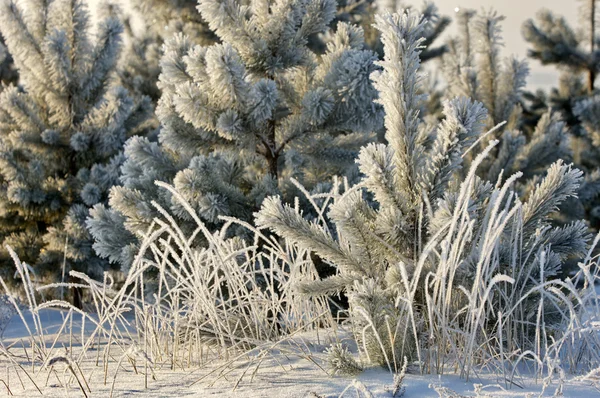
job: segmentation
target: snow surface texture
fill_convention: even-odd
[[[222,361],[193,370],[170,369],[167,365],[156,373],[156,380],[149,380],[146,389],[143,371],[136,373],[130,363],[124,364],[124,369],[117,374],[113,397],[143,396],[148,397],[267,397],[312,398],[317,396],[338,397],[356,379],[376,397],[390,397],[392,378],[386,369],[378,367],[370,368],[353,378],[341,376],[331,377],[305,359],[280,357],[276,362],[273,358],[262,366],[252,382],[248,376],[233,391],[233,386],[246,367],[246,361],[239,360],[240,367],[212,385],[209,373],[218,368]],[[457,395],[445,395],[445,397],[539,397],[542,389],[542,382],[533,378],[521,378],[516,381],[520,385],[507,390],[495,375],[483,374],[468,383],[456,375],[428,375],[408,374],[404,382],[406,389],[405,397],[439,397],[437,390],[454,391]],[[46,372],[36,373],[34,379],[45,396],[67,396],[67,391],[62,385],[66,383],[71,375],[64,364],[58,364],[48,379]],[[112,377],[104,384],[103,370],[95,365],[96,357],[92,351],[80,367],[91,389],[89,396],[104,397],[111,394]],[[0,366],[3,370],[0,379],[10,382],[10,388],[14,396],[23,397],[40,395],[30,381],[21,376],[24,388],[14,371],[3,357]],[[563,386],[565,397],[589,397],[600,396],[600,392],[591,381],[578,381],[573,377],[566,381]],[[49,340],[53,339],[60,328],[67,311],[45,310],[40,313]],[[27,329],[16,315],[11,321],[3,342],[7,346],[15,343],[21,352],[20,341],[29,337]],[[297,338],[316,342],[311,347],[316,355],[324,350],[324,345],[316,343],[318,339],[315,332],[301,334]],[[83,396],[73,380],[68,389],[68,394],[74,397]],[[81,317],[76,316],[73,325],[73,334],[79,334],[81,326]],[[544,396],[553,396],[558,385],[549,386]],[[356,397],[356,389],[353,385],[343,396]],[[34,327],[33,318],[30,313],[25,313],[30,328]],[[117,366],[112,364],[111,375]],[[6,386],[0,395],[7,393]],[[205,380],[197,381],[208,375]]]

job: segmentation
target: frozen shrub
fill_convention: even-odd
[[[320,281],[297,286],[306,295],[345,291],[349,297],[351,318],[359,347],[369,360],[396,370],[402,366],[401,359],[405,356],[432,370],[440,371],[446,357],[466,359],[460,362],[462,374],[468,376],[474,363],[485,355],[482,346],[490,348],[484,337],[496,330],[498,322],[513,334],[520,330],[519,338],[508,339],[521,350],[527,350],[533,344],[535,329],[526,326],[539,308],[544,308],[547,328],[561,320],[548,301],[541,304],[537,289],[560,272],[566,258],[584,254],[588,237],[585,223],[576,222],[560,227],[551,227],[549,216],[568,198],[575,196],[582,178],[581,172],[558,160],[547,169],[545,176],[531,179],[528,196],[519,196],[515,189],[517,180],[524,175],[520,171],[489,183],[475,174],[499,143],[493,140],[472,160],[467,173],[461,171],[466,155],[483,135],[489,120],[484,104],[463,97],[445,102],[443,121],[425,128],[418,112],[425,97],[419,94],[419,51],[424,23],[418,14],[410,13],[377,16],[377,28],[381,31],[385,52],[381,70],[371,75],[379,94],[378,101],[384,106],[387,145],[372,143],[361,150],[357,163],[364,176],[359,184],[345,189],[337,185],[317,213],[327,214],[329,221],[304,219],[301,210],[285,204],[277,197],[267,197],[256,217],[257,226],[267,228],[307,250],[311,250],[338,268],[338,274]],[[503,312],[507,319],[499,319],[497,311]]]

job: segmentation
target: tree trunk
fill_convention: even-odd
[[[596,0],[589,0],[590,2],[590,37],[590,59],[594,59],[595,45],[595,24]],[[591,64],[589,68],[588,77],[588,90],[591,94],[594,90],[594,86],[596,75],[595,65]]]
[[[83,293],[82,288],[78,287],[74,287],[72,288],[73,302],[73,306],[79,309],[83,309],[83,302],[82,297]]]
[[[80,287],[72,287],[70,288],[72,299],[72,305],[77,308],[79,309],[83,309],[83,289]],[[68,278],[70,284],[76,284],[80,282],[72,277]]]
[[[266,151],[266,158],[268,165],[268,171],[274,178],[276,181],[278,178],[278,161],[279,155],[276,150],[275,133],[275,121],[271,119],[268,123],[268,130],[269,128],[267,139],[268,139]]]

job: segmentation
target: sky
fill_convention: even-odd
[[[545,8],[562,15],[568,20],[572,27],[576,28],[578,20],[578,12],[580,1],[576,0],[433,0],[442,14],[452,17],[456,7],[471,8],[477,10],[493,8],[507,18],[503,22],[503,30],[505,43],[504,56],[516,55],[520,58],[526,58],[528,45],[521,36],[521,27],[524,21],[535,16],[540,9]],[[556,86],[558,81],[558,74],[552,66],[544,66],[533,60],[529,60],[531,72],[528,81],[528,87],[532,89]],[[408,3],[418,6],[422,4],[424,0],[409,0]],[[448,29],[451,34],[456,28],[453,23]]]

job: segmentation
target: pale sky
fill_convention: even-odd
[[[544,8],[565,16],[573,28],[577,27],[580,0],[448,0],[434,0],[441,13],[453,17],[455,7],[471,8],[477,10],[493,8],[506,17],[503,23],[503,34],[505,42],[505,47],[502,53],[504,56],[515,55],[523,59],[527,54],[527,44],[522,37],[521,32],[522,23],[529,18],[534,18],[538,10]],[[552,66],[544,66],[532,60],[528,60],[531,71],[528,81],[528,86],[532,88],[556,86],[558,75]],[[411,0],[407,2],[418,6],[422,4],[423,0]],[[448,29],[452,34],[455,29],[454,22]]]

